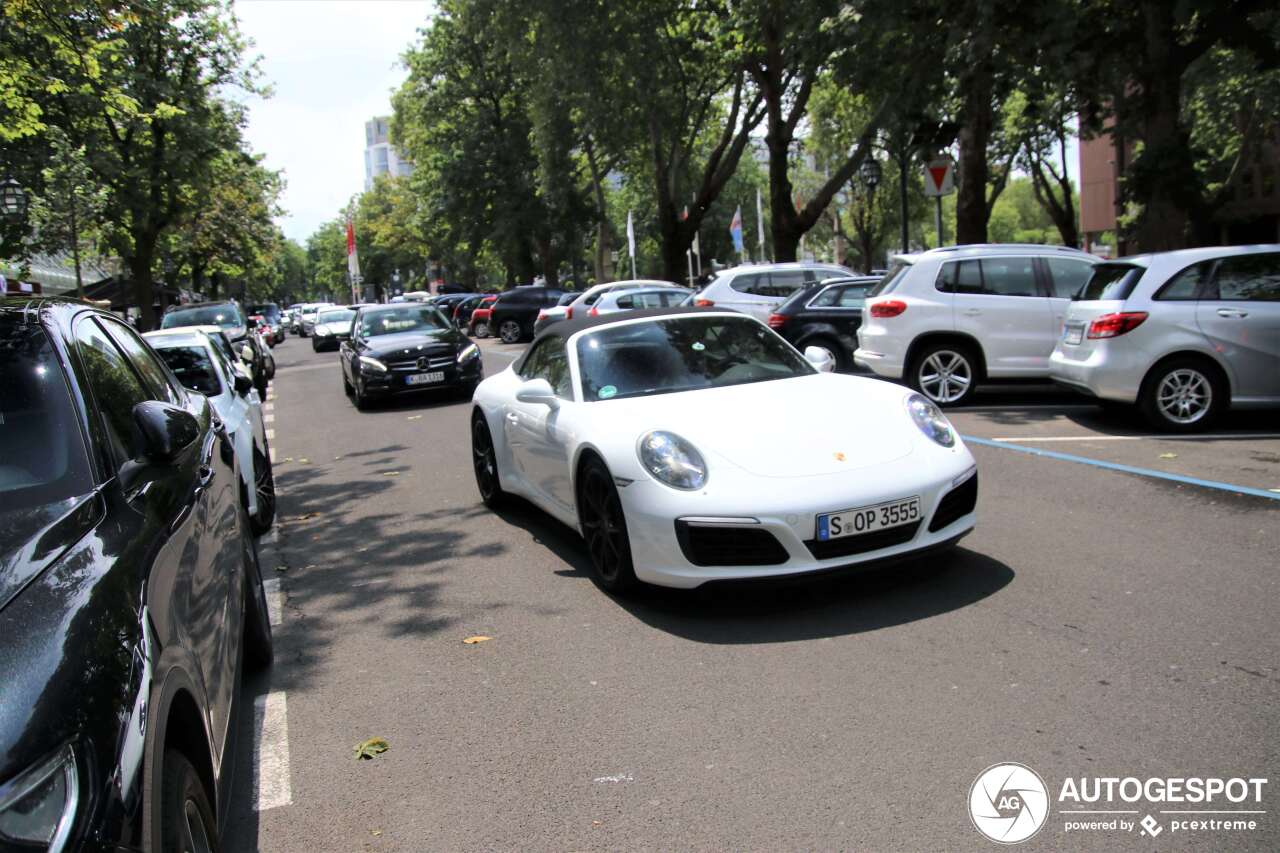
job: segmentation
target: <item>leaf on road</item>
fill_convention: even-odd
[[[286,462],[293,462],[295,458],[291,457],[285,457],[283,461]]]
[[[1168,453],[1163,453],[1159,455],[1159,459],[1174,459],[1178,458],[1178,454],[1170,452]]]
[[[310,512],[300,515],[294,516],[289,520],[294,522],[307,521],[319,517],[320,513],[316,512]]]
[[[473,645],[492,640],[494,638],[483,635],[476,635],[468,637],[463,640],[463,644]]]
[[[302,464],[309,464],[310,460],[308,458],[302,457],[304,458],[299,458],[297,461]]]
[[[398,476],[400,472],[395,470],[391,471],[387,471],[381,472],[383,476]]]
[[[354,749],[357,760],[370,760],[377,755],[387,751],[389,748],[389,743],[384,739],[380,737],[375,737],[366,740],[356,745]]]
[[[419,414],[419,415],[408,416],[406,419],[409,420],[417,420],[422,418],[424,416]]]
[[[281,564],[275,567],[275,571],[283,573],[288,571],[288,566]]]
[[[371,834],[375,837],[379,837],[383,834],[381,829],[370,829]]]

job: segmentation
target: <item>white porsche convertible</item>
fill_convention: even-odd
[[[471,426],[475,475],[483,502],[493,507],[509,493],[522,496],[584,535],[597,584],[611,592],[623,592],[639,581],[688,589],[710,581],[819,572],[949,548],[974,528],[977,482],[975,461],[941,411],[919,393],[884,381],[830,373],[830,356],[812,348],[803,357],[766,325],[739,313],[677,308],[560,322],[543,331],[510,368],[483,381],[475,393]]]

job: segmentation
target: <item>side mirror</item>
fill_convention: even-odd
[[[155,401],[148,401],[137,404],[131,412],[142,440],[143,454],[150,463],[168,463],[198,439],[199,433],[199,424],[195,417],[185,410],[175,406]]]
[[[832,372],[835,367],[835,360],[831,353],[823,348],[815,346],[807,346],[803,353],[806,360],[820,372]]]
[[[254,362],[254,352],[251,346],[245,343],[240,350],[240,357],[243,362],[251,364]]]
[[[521,402],[533,404],[542,404],[556,409],[559,405],[559,399],[546,379],[536,378],[525,381],[516,392],[516,399]]]
[[[243,396],[248,394],[254,387],[252,378],[245,373],[237,372],[234,377],[234,385],[236,392]]]

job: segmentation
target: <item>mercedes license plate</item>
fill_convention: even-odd
[[[411,385],[415,385],[439,383],[444,381],[445,375],[443,371],[431,372],[406,376],[406,384]]]

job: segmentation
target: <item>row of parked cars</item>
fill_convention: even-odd
[[[164,316],[164,329],[143,336],[113,313],[68,298],[0,298],[0,576],[0,850],[216,850],[220,818],[227,814],[239,713],[244,712],[241,672],[271,664],[271,627],[253,533],[270,527],[274,517],[274,485],[258,387],[267,387],[249,318],[237,303],[176,307]]]

